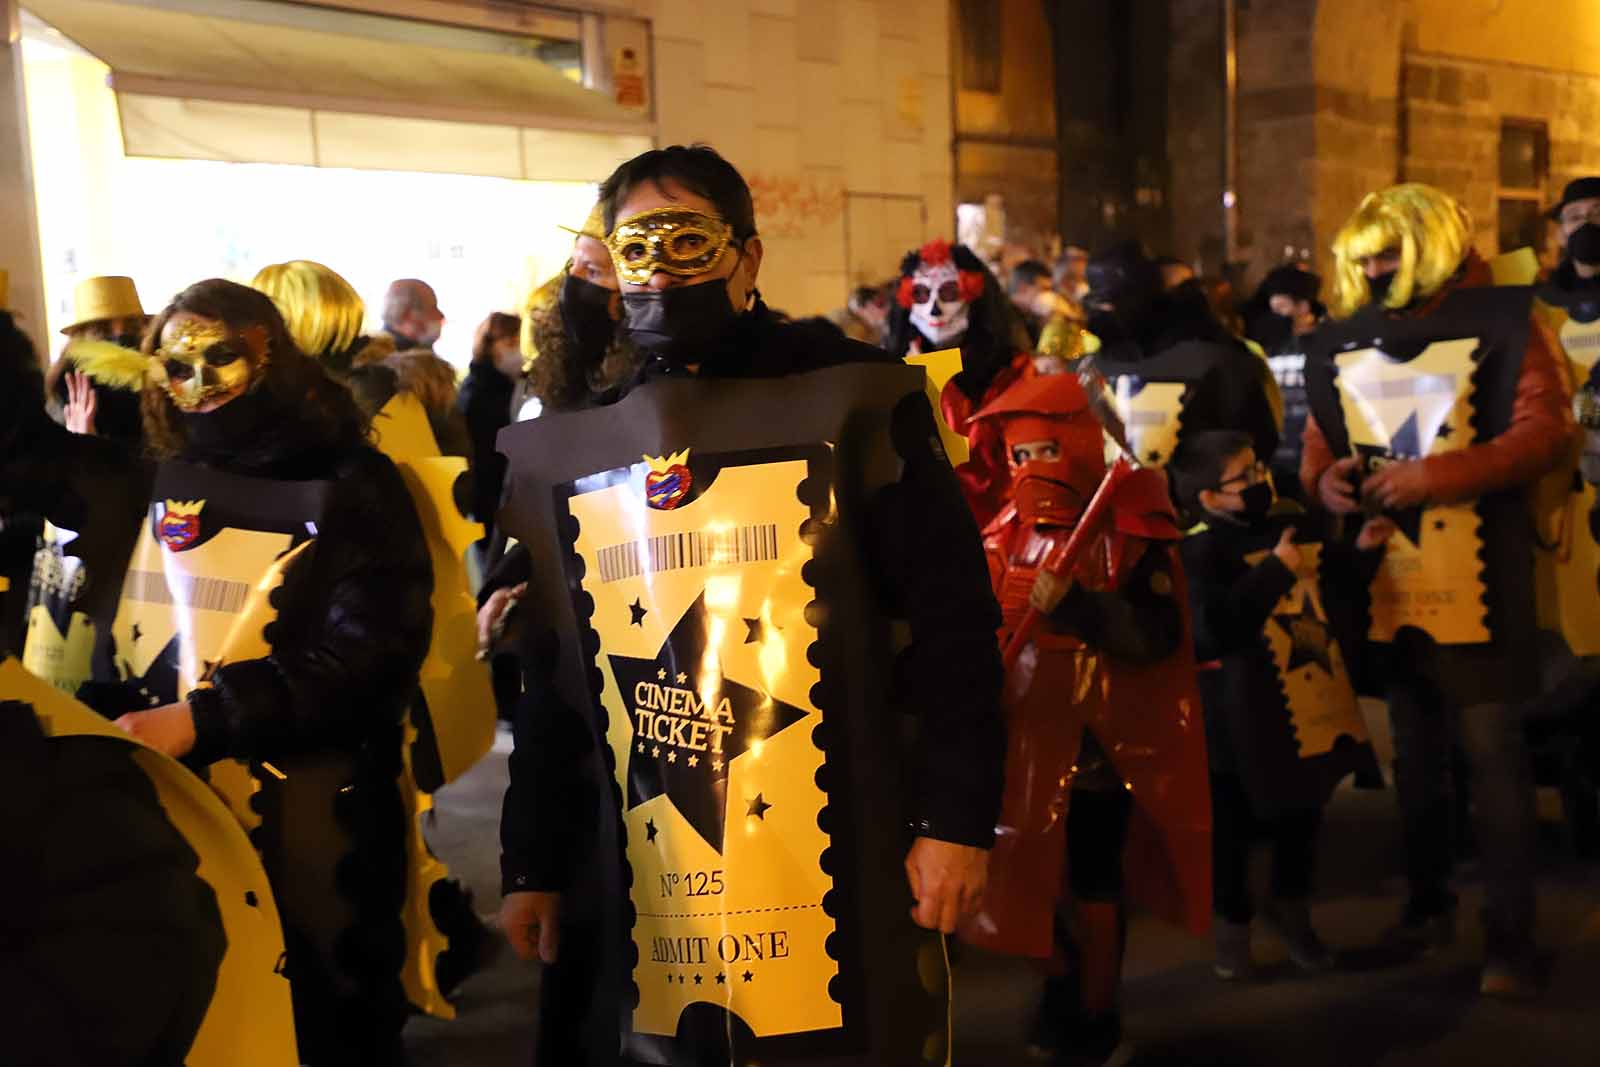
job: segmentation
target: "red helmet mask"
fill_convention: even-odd
[[[1102,428],[1089,407],[1087,394],[1073,375],[1045,375],[1020,381],[974,418],[1001,418],[1002,433],[1011,465],[1014,501],[1019,518],[1026,523],[1069,526],[1075,524],[1106,473]]]

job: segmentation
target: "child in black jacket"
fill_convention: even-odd
[[[1394,525],[1379,517],[1363,525],[1352,551],[1301,536],[1275,500],[1269,476],[1246,433],[1209,431],[1187,436],[1168,468],[1179,507],[1199,522],[1186,536],[1181,550],[1189,583],[1212,780],[1216,973],[1225,980],[1251,977],[1250,926],[1254,911],[1248,881],[1250,848],[1261,837],[1272,842],[1272,898],[1264,916],[1286,943],[1292,961],[1309,972],[1330,969],[1334,960],[1311,924],[1308,907],[1322,810],[1334,786],[1346,775],[1372,762],[1371,749],[1335,631],[1342,631],[1342,604],[1330,593],[1377,563]]]

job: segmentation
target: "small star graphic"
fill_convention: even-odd
[[[136,643],[141,639],[143,632],[141,625],[136,622],[132,625],[131,632],[131,640]]]
[[[645,827],[646,831],[647,842],[654,842],[659,833],[658,829],[652,820],[647,820]]]
[[[636,598],[634,602],[628,607],[631,614],[631,620],[630,625],[637,626],[642,628],[642,623],[649,610],[642,606],[640,598]]]
[[[697,767],[699,763],[699,757],[693,754],[688,757],[687,764],[690,767]]]
[[[664,668],[657,671],[657,676],[658,680],[664,681],[667,677],[667,673]]]
[[[638,753],[643,754],[645,750],[645,746],[643,742],[638,742],[637,749]]]
[[[668,763],[675,763],[677,760],[677,751],[669,751],[667,757]]]
[[[1162,457],[1162,453],[1158,450],[1153,449],[1147,453],[1147,462],[1154,464],[1159,463]]]
[[[713,771],[718,772],[722,771],[724,764],[722,760],[718,759],[713,761],[712,765]]]
[[[652,746],[651,753],[652,758],[658,758],[660,755],[660,750],[659,746]]]
[[[1442,518],[1434,521],[1433,527],[1437,531],[1443,531],[1446,527],[1446,522]]]
[[[677,684],[682,685],[687,683],[688,677],[686,673],[680,672],[675,676]]]
[[[726,973],[718,973],[716,976],[716,983],[720,985],[726,983]]]
[[[702,984],[702,976],[696,973],[693,977],[694,984],[698,986]]]
[[[666,975],[666,980],[668,984],[673,984],[675,978],[670,974]]]
[[[1454,429],[1446,422],[1440,424],[1436,432],[1437,439],[1448,439],[1454,433]]]
[[[764,821],[765,813],[773,806],[769,803],[765,802],[763,794],[758,793],[755,799],[750,802],[747,814],[753,816],[760,818]]]
[[[749,983],[753,981],[753,973],[748,970],[741,976],[744,983]]]
[[[679,985],[684,984],[685,980],[684,976],[680,974],[677,979]]]

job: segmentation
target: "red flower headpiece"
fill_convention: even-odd
[[[951,244],[943,238],[937,238],[926,243],[919,251],[919,259],[922,266],[935,266],[949,261],[951,257]]]
[[[921,268],[933,267],[952,261],[952,245],[945,239],[939,238],[930,241],[920,248],[917,254],[917,266]],[[958,281],[962,301],[969,303],[977,302],[983,295],[985,288],[984,273],[979,271],[958,270]],[[914,274],[902,275],[897,291],[896,298],[900,306],[908,309],[914,306],[913,291],[915,285]]]

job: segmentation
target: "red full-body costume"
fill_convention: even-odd
[[[1059,911],[1071,921],[1086,1009],[1112,1011],[1121,960],[1121,899],[1071,900],[1067,831],[1071,799],[1092,790],[1102,797],[1124,789],[1132,796],[1122,860],[1129,892],[1152,912],[1201,933],[1211,922],[1210,813],[1206,755],[1178,543],[1181,536],[1162,474],[1138,469],[1114,484],[1102,528],[1070,570],[1072,586],[1007,671],[1009,745],[1002,815],[982,911],[963,931],[964,938],[987,949],[1046,958],[1062,952],[1054,922]],[[975,421],[996,427],[1012,460],[1012,499],[984,529],[994,590],[1003,610],[1002,646],[1023,619],[1046,558],[1069,538],[1105,475],[1104,436],[1083,388],[1070,374],[1025,378],[977,414]]]

